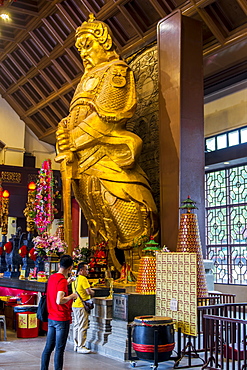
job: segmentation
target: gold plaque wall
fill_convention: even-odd
[[[181,328],[182,333],[193,336],[197,336],[197,258],[196,253],[189,253],[157,252],[156,263],[157,268],[156,273],[156,315],[170,317],[174,320],[176,329]]]

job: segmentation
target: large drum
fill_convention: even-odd
[[[157,331],[158,337],[158,362],[166,361],[170,359],[173,350],[175,345],[174,340],[174,331],[172,318],[159,316],[139,316],[134,319],[133,339],[132,344],[133,348],[136,352],[138,358],[141,359],[150,361],[154,361],[154,341],[155,331]]]

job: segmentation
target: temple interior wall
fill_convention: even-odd
[[[41,141],[35,135],[25,124],[6,101],[0,96],[0,133],[1,131],[0,140],[7,146],[0,151],[0,164],[15,166],[23,166],[23,161],[24,153],[29,153],[35,156],[36,160],[36,168],[40,168],[44,160],[48,158],[52,159],[52,168],[58,170],[60,166],[53,160],[55,157],[55,150],[54,146]]]

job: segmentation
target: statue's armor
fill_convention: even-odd
[[[67,126],[70,132],[71,140],[71,150],[74,154],[72,181],[73,190],[76,198],[81,207],[88,222],[91,231],[97,239],[114,240],[117,247],[126,249],[131,248],[134,238],[144,235],[150,236],[157,233],[157,212],[148,181],[145,174],[137,163],[137,159],[141,151],[142,143],[141,139],[133,133],[126,130],[125,125],[127,119],[133,116],[136,105],[135,83],[133,73],[125,62],[119,60],[115,60],[97,66],[84,75],[78,85],[71,103],[69,116],[67,118]]]

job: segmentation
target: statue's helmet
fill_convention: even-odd
[[[109,50],[113,47],[113,43],[111,33],[111,31],[107,24],[101,21],[97,21],[92,13],[91,14],[90,12],[88,21],[83,22],[81,26],[76,29],[76,33],[75,35],[76,41],[75,45],[78,49],[80,45],[80,39],[83,34],[92,34],[96,39],[104,48],[105,50]]]

